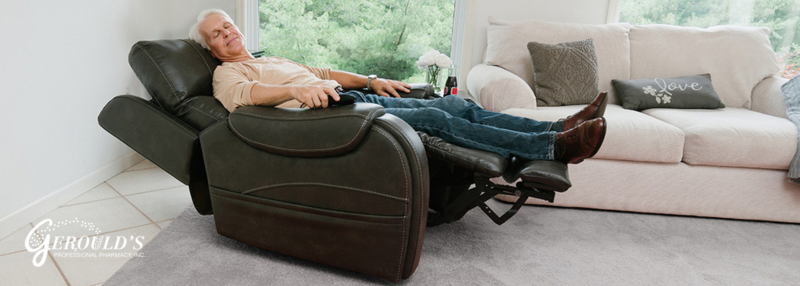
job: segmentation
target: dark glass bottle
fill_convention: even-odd
[[[449,75],[446,81],[445,86],[443,92],[443,96],[453,95],[457,95],[457,80],[455,75],[456,73],[455,65],[452,65],[449,70]]]

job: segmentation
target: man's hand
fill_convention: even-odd
[[[400,96],[397,91],[399,90],[406,93],[410,92],[410,88],[411,86],[407,83],[399,81],[377,78],[372,80],[370,84],[373,91],[378,95],[386,97],[395,97],[399,98]]]
[[[296,86],[291,95],[298,101],[310,108],[328,108],[328,94],[336,101],[340,100],[338,93],[332,88],[320,85],[302,85],[300,86]]]

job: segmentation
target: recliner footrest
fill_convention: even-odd
[[[523,162],[514,157],[510,161],[496,154],[457,146],[436,137],[418,131],[429,157],[437,159],[428,161],[439,166],[430,168],[432,180],[431,189],[431,202],[427,226],[433,226],[458,220],[468,211],[477,206],[498,225],[503,223],[515,214],[529,197],[554,202],[555,192],[563,192],[570,188],[567,165],[558,161],[533,161]],[[501,216],[497,214],[484,203],[499,194],[512,195],[519,197],[513,207]],[[522,179],[514,186],[496,185],[488,179],[500,176],[510,183]],[[470,188],[471,183],[475,186]]]
[[[508,160],[499,155],[489,152],[471,149],[452,144],[438,137],[432,136],[422,132],[416,132],[425,146],[426,152],[429,157],[434,157],[466,169],[483,174],[490,178],[501,176],[508,165]]]
[[[521,187],[535,188],[557,192],[563,192],[571,187],[571,183],[569,179],[567,164],[557,161],[550,161],[546,160],[522,162],[514,158],[509,168],[504,172],[503,177],[508,183],[512,183],[520,179],[522,180],[517,185]]]

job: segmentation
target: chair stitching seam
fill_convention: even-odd
[[[242,194],[247,194],[258,191],[288,186],[303,186],[303,185],[331,187],[336,188],[354,191],[361,192],[393,199],[404,202],[408,201],[406,199],[390,195],[362,189],[345,186],[331,184],[312,182],[295,182],[297,183],[292,183],[276,184],[254,188],[242,192]]]
[[[400,280],[402,274],[403,264],[403,259],[406,249],[407,244],[406,242],[408,238],[406,233],[406,229],[407,228],[403,227],[403,241],[401,241],[401,249],[400,254],[398,257],[398,267],[397,276],[396,280]],[[408,181],[409,180],[407,172],[404,169],[404,179],[405,185],[406,197],[408,197],[409,188]],[[399,150],[400,148],[394,140],[390,140],[391,144],[392,143],[399,158],[402,162],[403,157]],[[372,129],[377,131],[382,134],[388,138],[392,138],[392,136],[386,132],[380,129],[372,127]],[[408,207],[404,208],[404,222],[408,219],[407,211]]]
[[[354,136],[350,141],[340,145],[328,148],[316,149],[296,149],[284,148],[266,144],[261,143],[248,138],[242,134],[231,124],[229,118],[229,126],[234,133],[241,138],[253,144],[264,147],[269,148],[277,149],[277,150],[294,152],[301,151],[329,151],[336,150],[349,145],[355,141],[356,137]],[[358,130],[357,134],[362,133],[366,125],[370,121],[365,120],[362,125]],[[366,118],[370,118],[372,113],[379,109],[375,109],[369,112],[371,113]]]
[[[200,51],[193,45],[186,40],[185,39],[181,41],[183,41],[187,43],[191,47],[195,50],[203,61],[206,67],[209,72],[209,74],[212,74],[213,76],[213,73],[210,68],[208,63],[205,59]]]
[[[373,110],[367,115],[362,115],[355,113],[339,114],[335,115],[317,116],[309,116],[301,118],[293,118],[277,117],[261,115],[243,112],[237,113],[238,115],[270,120],[281,121],[297,121],[314,120],[335,118],[348,117],[357,117],[366,119],[370,117],[375,110]]]
[[[422,165],[418,157],[412,154],[413,161],[416,166],[418,174],[420,184],[423,184],[422,179],[423,175],[422,170]],[[396,126],[392,124],[386,124],[391,128],[400,134],[402,134],[402,130],[401,130]],[[410,138],[406,136],[402,136],[403,140],[405,140],[408,145],[412,147],[412,143],[410,142]],[[425,231],[425,225],[421,222],[419,228],[420,233]],[[423,211],[427,211],[428,210],[423,210],[420,206],[420,210],[418,215],[421,219],[423,215]],[[418,204],[422,206],[422,198],[421,196],[417,199]],[[401,275],[402,271],[401,272],[397,275]]]
[[[417,168],[418,174],[419,177],[422,178],[422,170],[421,163],[416,156],[411,156],[414,158],[414,162]],[[402,134],[402,130],[400,130],[395,126],[391,124],[387,124],[387,126],[388,126],[397,132],[397,133]],[[408,137],[404,136],[402,136],[403,138],[410,147],[412,145]],[[422,212],[423,211],[420,211],[420,216]]]
[[[477,161],[479,162],[474,162],[466,157],[459,155],[461,154],[454,153],[442,148],[440,148],[431,144],[424,144],[425,146],[426,147],[434,149],[442,152],[446,154],[465,161],[473,163],[482,167],[486,169],[492,169],[492,166],[489,166],[483,162],[483,160]],[[451,143],[447,142],[449,143],[447,144],[453,144]]]
[[[174,97],[177,98],[177,93],[171,83],[166,76],[163,71],[160,67],[156,62],[155,60],[146,49],[145,49],[141,47],[139,48],[149,57],[161,74],[163,78],[164,78],[170,88],[172,92]],[[136,43],[137,47],[140,43]]]
[[[188,100],[181,104],[181,106],[182,106],[190,108],[195,110],[217,121],[218,121],[222,118],[218,118],[196,107],[189,105],[183,103],[189,103],[189,100]]]
[[[153,92],[149,87],[145,86],[146,89],[151,96],[154,101],[161,107],[163,108],[163,104],[159,101],[157,97],[152,96]],[[138,44],[140,43],[137,43],[133,46],[140,49],[144,51],[144,49]]]
[[[156,114],[159,116],[174,122],[175,120],[163,114],[158,110],[153,107],[146,104],[143,104],[139,102],[133,101],[134,102],[152,110],[156,111]],[[190,130],[185,126],[184,126],[179,123],[177,123],[173,125],[175,125],[179,127],[185,131],[189,134],[194,136],[198,136],[196,134]],[[129,100],[131,99],[126,99]]]

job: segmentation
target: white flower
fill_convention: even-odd
[[[440,55],[437,55],[435,62],[437,66],[438,66],[442,69],[448,69],[452,63],[449,57],[443,54],[438,54]]]
[[[440,54],[437,50],[431,50],[420,57],[418,63],[422,66],[429,66],[435,64],[436,57]]]
[[[431,50],[420,57],[416,64],[419,69],[425,70],[429,67],[434,64],[443,69],[449,68],[452,63],[450,58],[436,50]]]
[[[434,57],[438,55],[441,53],[437,50],[432,50],[427,52],[421,57],[436,58]]]
[[[671,101],[671,97],[669,96],[665,96],[667,95],[663,96],[663,103],[666,104],[670,103]]]

